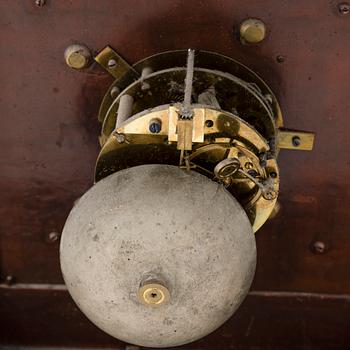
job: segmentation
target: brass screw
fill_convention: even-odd
[[[251,18],[242,22],[240,26],[240,39],[243,44],[256,44],[261,42],[265,39],[266,35],[266,27],[264,23],[260,20],[252,18]]]
[[[163,304],[169,301],[170,297],[170,295],[168,289],[164,286],[158,283],[149,283],[140,287],[138,293],[138,298],[140,302],[147,305],[151,305],[155,306]]]
[[[67,65],[72,68],[77,69],[82,69],[88,66],[89,63],[91,59],[91,54],[88,48],[82,45],[74,44],[67,47],[64,53],[65,60]]]

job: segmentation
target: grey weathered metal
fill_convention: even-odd
[[[191,342],[208,334],[225,322],[239,306],[248,292],[255,271],[256,257],[255,239],[247,215],[235,198],[221,185],[193,171],[186,171],[174,166],[160,165],[142,165],[117,172],[100,181],[79,199],[69,216],[62,235],[60,251],[61,266],[66,284],[75,302],[91,321],[106,332],[127,342],[143,346],[162,347],[173,346]],[[150,305],[140,302],[138,292],[147,281],[161,283],[169,292],[169,299],[159,305]]]

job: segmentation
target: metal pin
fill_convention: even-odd
[[[186,75],[185,82],[185,89],[183,107],[182,113],[183,117],[188,118],[192,117],[191,105],[191,101],[193,84],[194,64],[194,50],[188,48],[187,65]]]
[[[117,86],[115,86],[111,89],[110,94],[113,99],[117,97],[120,93],[120,88]]]
[[[144,91],[150,89],[150,84],[147,82],[142,81],[144,80],[149,75],[153,73],[153,71],[151,67],[144,67],[141,74],[141,79],[142,83],[141,84],[141,89]]]
[[[117,115],[116,128],[119,128],[121,124],[129,118],[132,114],[132,109],[134,100],[132,96],[127,94],[121,96]]]

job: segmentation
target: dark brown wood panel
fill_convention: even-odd
[[[350,343],[349,325],[350,321],[350,298],[341,298],[341,296],[325,297],[318,295],[304,296],[267,294],[249,295],[245,302],[236,314],[225,324],[216,331],[202,340],[187,345],[180,348],[191,350],[209,349],[262,350],[272,349],[315,350],[323,349],[336,350],[347,350]],[[1,344],[10,345],[60,347],[103,347],[115,349],[124,349],[125,345],[96,328],[77,308],[73,303],[67,292],[42,290],[38,291],[0,289],[0,313],[7,316],[0,318],[0,334]]]
[[[281,152],[279,161],[282,177],[280,214],[257,233],[258,255],[257,273],[253,286],[253,290],[295,291],[350,294],[349,268],[350,264],[350,193],[349,128],[350,94],[349,90],[350,68],[350,16],[341,16],[337,11],[337,2],[326,0],[239,0],[235,1],[223,0],[103,0],[47,1],[44,7],[36,7],[34,0],[0,1],[0,62],[1,84],[0,104],[1,118],[0,195],[0,278],[4,281],[9,274],[19,283],[62,283],[58,255],[58,242],[48,244],[47,235],[53,231],[60,232],[74,201],[92,185],[94,163],[99,149],[97,113],[101,99],[112,79],[95,65],[81,72],[70,70],[64,63],[63,51],[71,43],[83,43],[96,52],[108,44],[112,46],[131,63],[160,51],[191,47],[216,51],[240,60],[258,72],[271,86],[280,100],[286,127],[316,131],[317,137],[314,152]],[[241,333],[239,344],[266,344],[265,348],[284,348],[283,338],[296,348],[303,343],[309,349],[316,343],[322,348],[349,340],[344,331],[346,317],[343,304],[328,301],[288,300],[285,305],[254,298],[250,299],[236,318],[243,317],[242,326],[238,321],[224,326],[222,333],[208,342],[213,345],[221,336],[233,346]],[[55,328],[71,326],[73,330],[68,335],[73,344],[80,344],[82,337],[75,338],[74,327],[81,327],[80,334],[86,333],[92,344],[111,344],[78,316],[67,316],[66,325],[56,324],[52,315],[44,333],[28,334],[36,328],[41,333],[38,321],[27,331],[25,325],[32,322],[28,311],[40,306],[35,293],[30,296],[9,290],[5,292],[6,301],[1,322],[18,328],[17,336],[8,332],[8,339],[36,343],[41,336],[53,342]],[[234,34],[238,24],[247,17],[258,17],[267,24],[268,38],[259,46],[242,46]],[[260,332],[244,338],[246,324],[255,313],[262,315]],[[66,295],[55,298],[51,296],[46,299],[48,309],[55,299],[62,308],[71,306]],[[313,254],[309,248],[313,241],[325,242],[325,254]],[[14,305],[15,301],[23,304],[13,313],[7,303]],[[278,321],[268,330],[269,314]],[[284,55],[284,63],[276,62],[276,55]]]

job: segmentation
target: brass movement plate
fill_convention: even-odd
[[[178,117],[184,95],[184,82],[187,51],[177,51],[161,53],[145,59],[137,63],[132,67],[126,62],[111,48],[107,47],[95,59],[116,78],[105,96],[100,109],[99,119],[102,123],[101,143],[102,147],[96,164],[95,182],[112,173],[128,167],[144,164],[164,164],[179,165],[183,156],[187,159],[186,167],[223,183],[232,194],[238,199],[248,215],[255,233],[271,215],[277,202],[279,187],[279,172],[276,160],[279,149],[288,149],[311,150],[313,146],[314,134],[283,129],[283,122],[280,108],[277,99],[267,85],[251,70],[233,59],[217,54],[199,50],[195,56],[194,83],[193,87],[197,97],[210,88],[215,92],[216,107],[192,102],[193,120],[180,125]],[[214,167],[224,160],[233,157],[239,161],[241,167],[234,175],[225,179],[215,179]],[[116,123],[120,98],[125,94],[133,96],[132,116],[116,130]],[[159,120],[161,127],[157,132],[152,132],[150,124],[153,120]],[[140,72],[146,68],[152,73],[140,78]],[[111,69],[109,62],[111,59],[121,64]],[[111,94],[113,87],[118,87],[119,95]]]
[[[259,159],[257,155],[266,153],[270,149],[264,137],[246,122],[235,115],[195,104],[193,109],[195,126],[198,122],[198,130],[203,130],[203,133],[193,133],[193,147],[189,159],[192,170],[197,171],[215,180],[213,169],[216,164],[224,159],[237,156],[241,163],[241,167],[247,171],[255,171],[256,181],[270,180],[276,198],[265,199],[260,189],[252,180],[243,175],[233,179],[231,183],[227,184],[227,188],[240,202],[245,209],[251,222],[255,233],[269,217],[273,209],[277,199],[279,183],[279,172],[275,158],[268,159],[265,167],[261,167]],[[170,141],[170,136],[175,140],[174,127],[169,128],[175,121],[169,122],[177,113],[180,106],[166,106],[138,114],[132,117],[125,122],[110,136],[99,154],[96,166],[95,180],[98,181],[112,173],[128,167],[151,163],[178,165],[180,152],[177,148],[177,141]],[[154,135],[149,129],[150,122],[155,119],[161,121],[162,129]],[[269,174],[275,174],[272,179]]]
[[[149,84],[150,88],[146,95],[142,88],[143,80],[139,79],[133,87],[129,85],[136,79],[133,73],[127,73],[121,78],[117,78],[110,87],[103,100],[100,108],[99,117],[99,121],[103,124],[101,141],[103,145],[114,128],[119,98],[116,99],[111,97],[111,91],[113,87],[117,87],[121,89],[121,94],[128,93],[138,97],[140,101],[135,103],[135,108],[134,115],[148,108],[153,108],[162,104],[178,102],[182,101],[181,91],[173,90],[173,94],[167,92],[169,87],[162,85],[162,81],[166,81],[164,75],[157,80],[154,76],[158,76],[160,71],[174,71],[174,67],[185,67],[187,55],[187,50],[178,50],[160,53],[137,62],[133,67],[138,74],[145,68],[149,67],[155,72],[149,75],[145,81]],[[273,93],[267,85],[257,74],[241,63],[229,57],[216,53],[201,50],[196,52],[195,61],[195,69],[201,68],[207,71],[212,70],[212,75],[214,72],[219,74],[218,79],[227,78],[234,79],[236,83],[243,84],[248,91],[248,95],[252,94],[257,98],[256,103],[265,109],[268,116],[262,115],[260,111],[256,117],[265,125],[261,131],[266,129],[270,130],[269,137],[274,134],[274,127],[282,127],[283,123],[281,111],[277,100]],[[252,111],[248,111],[241,115],[254,115],[258,109],[254,108]],[[183,83],[184,76],[179,76],[178,82],[173,87]],[[98,59],[99,55],[95,59],[106,68],[106,58],[103,62]],[[222,106],[224,110],[231,111],[229,103],[227,106]],[[156,96],[160,96],[160,100],[155,100]],[[157,92],[153,89],[158,86]],[[226,86],[223,90],[229,90]],[[185,71],[185,68],[179,69]],[[245,97],[246,93],[242,91]],[[243,98],[236,96],[241,100]]]

